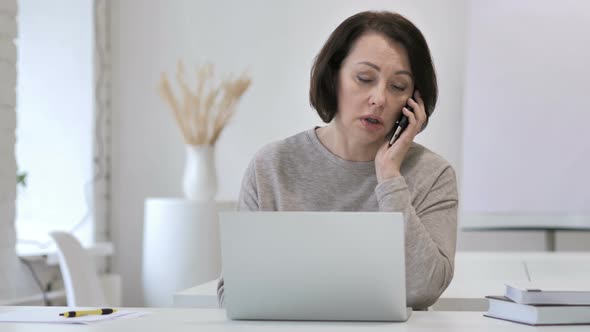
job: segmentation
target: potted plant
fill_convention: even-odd
[[[196,76],[196,87],[192,90],[186,82],[184,65],[180,60],[177,66],[176,81],[180,89],[180,97],[174,93],[166,74],[162,73],[160,82],[158,87],[160,95],[171,109],[177,124],[181,131],[186,147],[186,159],[183,180],[183,191],[186,198],[201,201],[214,200],[217,192],[217,182],[214,159],[214,147],[221,133],[234,115],[237,103],[250,85],[251,81],[247,75],[243,74],[235,79],[227,78],[216,84],[213,65],[209,64],[199,67]]]

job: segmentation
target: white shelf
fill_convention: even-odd
[[[31,245],[27,245],[17,244],[17,255],[22,258],[30,262],[39,261],[44,261],[48,265],[59,265],[56,247],[53,245],[50,247],[42,249]],[[99,242],[84,248],[88,249],[93,257],[106,257],[114,255],[114,248],[112,242]]]
[[[590,215],[566,215],[562,214],[534,215],[521,215],[497,213],[490,213],[486,214],[480,213],[470,213],[464,212],[460,225],[461,229],[465,231],[482,231],[505,230],[573,230],[590,231]]]

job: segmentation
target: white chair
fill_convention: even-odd
[[[56,231],[49,233],[56,245],[58,250],[59,263],[66,293],[67,303],[69,307],[85,306],[92,307],[96,307],[112,305],[118,305],[115,303],[107,303],[102,283],[96,270],[94,259],[87,250],[83,248],[78,240],[69,233]]]

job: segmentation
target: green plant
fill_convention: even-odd
[[[25,172],[17,172],[16,179],[17,177],[17,186],[19,185],[23,187],[23,188],[27,186],[27,175],[29,175]]]

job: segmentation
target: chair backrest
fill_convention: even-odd
[[[59,262],[67,298],[67,305],[71,307],[76,306],[105,306],[107,305],[103,288],[98,275],[93,257],[82,247],[80,243],[74,236],[69,233],[56,231],[49,234],[55,242],[58,249]]]

